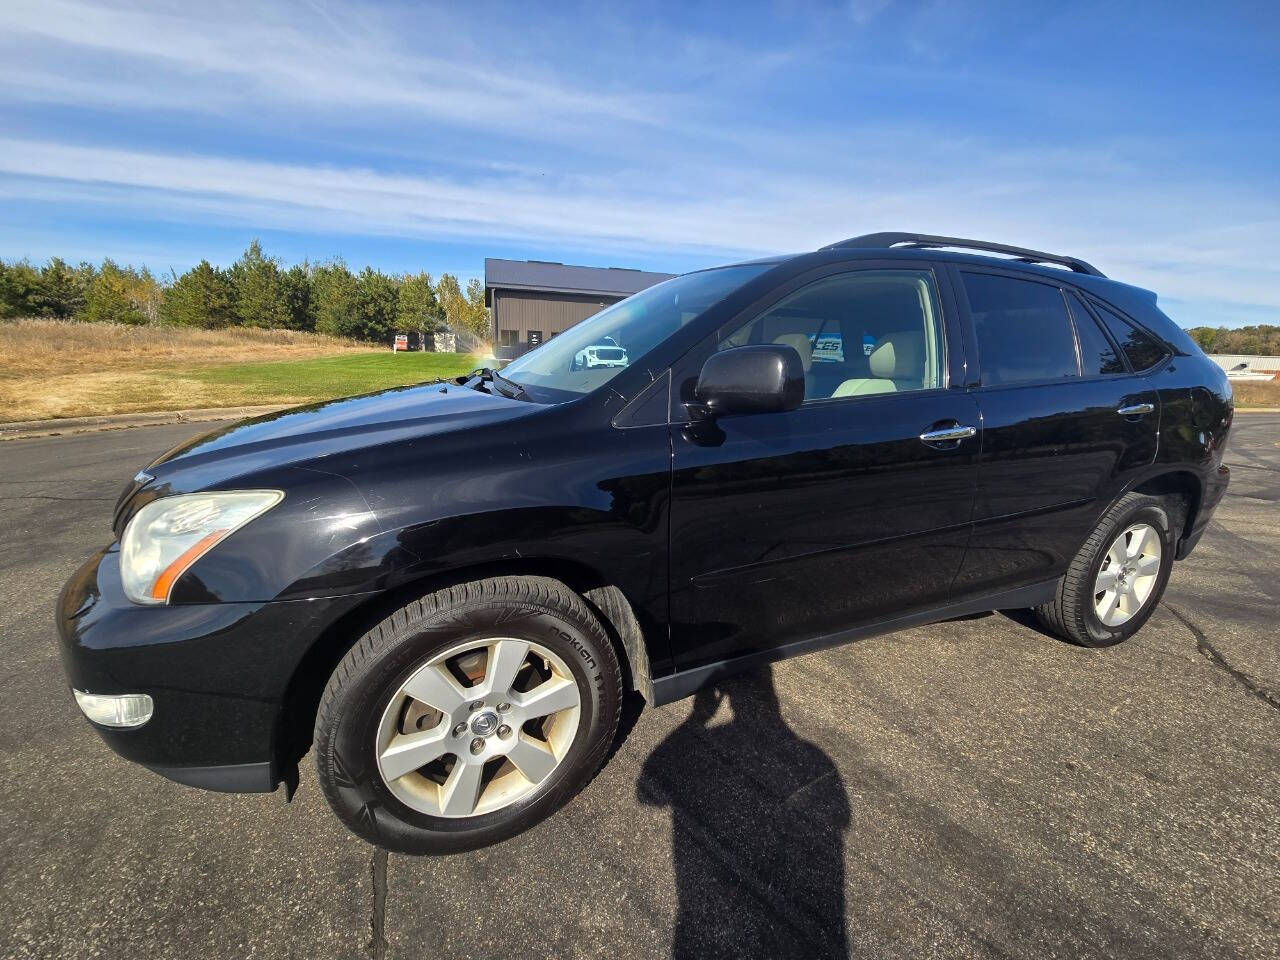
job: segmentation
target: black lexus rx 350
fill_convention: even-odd
[[[114,511],[116,541],[93,556],[66,584],[56,613],[66,670],[80,708],[116,752],[178,782],[229,792],[293,789],[299,760],[313,743],[320,785],[340,819],[368,841],[402,852],[450,852],[499,841],[548,816],[589,780],[608,754],[627,690],[661,706],[726,674],[863,636],[991,609],[1032,608],[1049,631],[1085,647],[1108,647],[1139,631],[1160,599],[1174,561],[1190,554],[1229,482],[1221,457],[1234,410],[1227,378],[1157,306],[1155,294],[1107,279],[1083,260],[993,244],[912,234],[873,234],[802,255],[692,272],[613,305],[498,371],[314,405],[228,426],[171,450],[133,478]],[[625,350],[626,366],[583,365],[577,355],[603,342]]]

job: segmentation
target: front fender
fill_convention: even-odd
[[[170,603],[256,602],[338,596],[371,591],[393,571],[409,564],[415,559],[404,555],[394,535],[388,536],[379,518],[350,479],[318,468],[292,466],[239,479],[237,486],[244,488],[280,489],[286,493],[283,502],[225,539],[199,560],[176,582]]]

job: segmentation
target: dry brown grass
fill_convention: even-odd
[[[1232,387],[1237,407],[1280,407],[1280,381],[1232,381]]]
[[[92,415],[209,408],[248,404],[231,391],[209,386],[190,377],[158,371],[130,372],[116,370],[40,377],[36,384],[29,380],[0,380],[0,421],[39,420]],[[285,395],[279,400],[281,404],[299,402],[303,399]]]
[[[234,391],[219,388],[174,374],[176,370],[241,363],[303,359],[371,351],[368,344],[310,333],[248,329],[203,330],[182,328],[82,323],[40,319],[26,319],[0,323],[0,422],[109,413],[232,405],[241,402]]]
[[[294,359],[370,350],[369,344],[304,332],[239,328],[208,330],[154,326],[133,326],[36,319],[0,323],[0,383],[11,378],[26,378],[42,374],[63,374],[117,370],[139,371],[179,364],[186,366],[211,364]]]

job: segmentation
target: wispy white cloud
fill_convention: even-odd
[[[252,228],[443,239],[518,239],[543,245],[698,253],[708,258],[808,249],[861,230],[906,226],[952,233],[974,232],[1079,253],[1131,280],[1183,299],[1206,298],[1280,307],[1280,268],[1266,255],[1280,227],[1280,210],[1256,211],[1255,219],[1213,229],[1173,230],[1173,223],[1193,216],[1203,223],[1241,204],[1241,198],[1199,188],[1181,197],[1150,192],[1145,200],[1161,204],[1161,216],[1141,225],[1125,225],[1126,214],[1109,209],[1117,198],[1061,177],[1051,187],[1044,179],[1003,180],[996,186],[984,186],[981,175],[913,176],[911,184],[895,188],[836,186],[826,177],[755,170],[718,178],[716,169],[689,167],[682,182],[635,183],[600,177],[541,178],[520,170],[461,182],[439,176],[386,173],[364,168],[276,163],[213,156],[158,153],[0,138],[0,196],[82,205],[110,205],[152,218],[243,224]],[[883,174],[872,165],[850,170],[845,182],[878,181]],[[1043,169],[1044,158],[1032,154],[1021,161],[1025,169]],[[977,167],[984,165],[970,144],[963,153]],[[1228,271],[1233,281],[1225,289],[1221,278]]]
[[[128,109],[163,107],[199,112],[256,106],[271,111],[286,107],[318,109],[330,115],[341,109],[371,110],[380,114],[411,113],[420,121],[534,133],[549,127],[580,130],[594,119],[641,124],[652,122],[669,110],[660,98],[641,92],[610,94],[560,83],[530,63],[515,71],[483,66],[485,59],[459,56],[453,35],[438,47],[454,51],[452,56],[434,55],[397,37],[394,24],[380,20],[376,9],[344,7],[318,18],[312,12],[268,3],[248,7],[221,3],[182,5],[161,10],[80,3],[73,0],[12,0],[0,7],[0,30],[8,32],[7,67],[0,75],[1,84],[32,100],[62,102],[74,97]],[[454,28],[444,15],[437,16],[442,32]],[[56,48],[75,55],[48,56]]]
[[[1169,168],[1169,144],[1134,135],[1123,139],[1015,137],[931,121],[926,111],[886,111],[880,100],[904,83],[911,65],[893,64],[882,88],[842,90],[835,114],[793,118],[785,100],[762,109],[780,81],[822,67],[826,38],[810,36],[809,52],[782,42],[747,51],[725,37],[607,23],[600,34],[617,46],[567,56],[555,46],[566,21],[502,26],[491,13],[320,5],[90,5],[69,0],[11,0],[0,7],[0,95],[12,105],[49,104],[96,122],[51,128],[19,116],[0,143],[0,200],[44,204],[48,210],[110,211],[124,222],[168,221],[307,233],[521,244],[551,253],[564,248],[644,252],[709,262],[736,256],[805,249],[872,229],[914,229],[992,238],[1083,255],[1119,277],[1151,287],[1206,320],[1215,309],[1241,316],[1280,308],[1280,198],[1264,185]],[[843,11],[844,30],[861,31],[898,14],[866,0]],[[169,131],[171,121],[198,132],[200,143]],[[152,245],[129,237],[128,250]]]

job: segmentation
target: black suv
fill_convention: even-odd
[[[63,589],[57,617],[66,669],[80,707],[115,751],[179,782],[230,792],[295,787],[298,761],[314,741],[320,785],[340,818],[368,841],[408,853],[458,851],[511,836],[554,811],[594,774],[609,750],[627,690],[657,706],[688,695],[724,674],[868,635],[991,609],[1033,608],[1047,629],[1077,644],[1104,648],[1137,632],[1160,599],[1173,563],[1193,550],[1229,480],[1221,455],[1234,412],[1227,378],[1157,306],[1154,294],[1109,280],[1083,260],[956,238],[894,233],[857,237],[810,253],[688,273],[613,305],[498,371],[319,404],[229,426],[170,451],[133,478],[114,511],[115,542],[88,561]],[[575,363],[584,348],[609,341],[626,351],[626,367]]]

